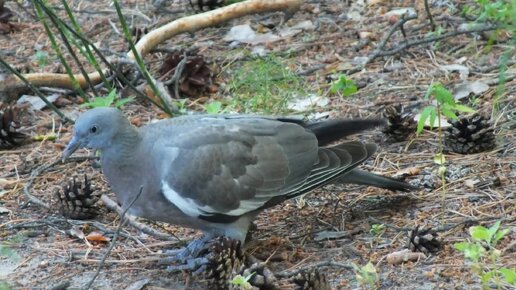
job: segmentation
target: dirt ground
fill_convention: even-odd
[[[307,92],[325,96],[329,101],[311,111],[333,117],[380,117],[386,105],[399,104],[418,112],[425,106],[424,96],[431,82],[440,82],[452,91],[461,83],[479,81],[489,86],[480,93],[460,100],[490,119],[494,125],[497,145],[495,149],[482,153],[466,155],[447,153],[446,196],[433,159],[438,143],[437,133],[429,130],[400,142],[389,142],[379,129],[356,136],[361,140],[376,142],[380,149],[362,168],[389,176],[410,172],[405,180],[421,189],[408,193],[397,193],[371,187],[332,184],[316,190],[302,199],[285,202],[260,214],[245,250],[264,262],[276,277],[280,289],[295,289],[289,273],[316,265],[333,289],[377,288],[382,289],[481,289],[480,281],[462,254],[452,244],[469,239],[468,227],[479,224],[489,226],[500,220],[503,228],[511,231],[496,245],[503,255],[495,263],[508,268],[516,268],[516,151],[515,126],[516,106],[515,53],[506,37],[488,44],[489,32],[462,34],[392,52],[408,42],[433,36],[422,4],[413,5],[413,1],[377,1],[365,7],[354,1],[309,1],[282,26],[288,28],[307,20],[313,25],[291,36],[282,36],[278,41],[255,45],[245,44],[234,45],[223,39],[232,26],[249,23],[253,29],[270,32],[263,23],[279,23],[283,13],[268,13],[243,17],[219,26],[176,36],[158,48],[165,49],[196,47],[216,72],[211,92],[186,102],[187,109],[199,111],[208,100],[227,101],[227,87],[233,72],[240,64],[250,59],[249,52],[259,46],[281,59],[302,80]],[[118,215],[102,206],[99,214],[87,221],[69,220],[60,215],[56,192],[74,176],[81,178],[86,173],[100,193],[106,193],[113,198],[97,164],[92,158],[77,158],[65,163],[56,162],[71,135],[71,124],[63,124],[50,109],[35,110],[22,103],[18,130],[31,136],[33,141],[12,149],[0,151],[0,238],[3,248],[0,257],[0,278],[14,289],[83,289],[93,276],[109,246],[103,239],[112,239],[120,221]],[[124,226],[91,289],[207,289],[209,282],[202,274],[191,275],[186,271],[170,273],[159,261],[165,250],[177,247],[200,234],[193,230],[139,220],[148,227],[165,234],[165,238],[143,232],[131,226]],[[37,51],[45,51],[52,55],[51,45],[31,6],[9,0],[5,5],[13,11],[12,32],[0,35],[0,57],[23,72],[64,72],[56,58],[45,64],[38,63]],[[85,33],[108,55],[123,55],[127,48],[119,29],[116,13],[110,1],[69,1]],[[140,29],[156,26],[195,12],[186,1],[167,1],[157,10],[150,1],[121,1],[132,27]],[[407,248],[410,230],[417,227],[435,229],[442,248],[416,261],[394,264],[387,263],[387,255]],[[472,1],[430,1],[435,22],[447,33],[468,22],[459,12]],[[360,59],[373,53],[399,16],[391,13],[401,7],[413,7],[419,16],[404,25],[406,41],[398,28],[379,52],[391,52],[375,58],[362,69],[357,70]],[[156,107],[138,99],[122,108],[137,126],[163,115]],[[329,87],[339,74],[345,74],[360,87],[356,94],[346,98],[328,93]],[[57,91],[56,105],[72,119],[85,109],[79,108],[80,98],[65,91]],[[378,284],[366,286],[350,265],[365,266],[370,260],[378,273]],[[157,72],[163,52],[155,52],[145,58],[152,72]],[[504,87],[498,87],[500,60],[503,56],[508,66]],[[32,195],[51,207],[47,209],[28,200],[23,187]],[[64,19],[65,14],[58,1],[48,1]],[[498,88],[504,90],[497,110],[493,110]],[[469,186],[473,180],[486,180],[486,186]],[[86,240],[81,234],[87,234],[98,232],[99,238]],[[380,232],[371,231],[372,225],[384,224]],[[92,156],[91,152],[81,151],[77,156]],[[509,284],[501,284],[501,289],[512,289]],[[509,49],[513,54],[503,55]]]

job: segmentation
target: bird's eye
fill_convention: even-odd
[[[96,133],[98,131],[98,127],[95,125],[91,127],[90,130],[91,133]]]

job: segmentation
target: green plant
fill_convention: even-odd
[[[207,114],[218,114],[223,112],[224,110],[222,107],[222,103],[218,101],[213,101],[204,105],[204,108]]]
[[[353,266],[355,273],[356,278],[358,283],[361,285],[363,289],[378,289],[379,287],[379,277],[375,267],[371,262],[369,262],[365,265],[360,267],[355,264],[353,264]]]
[[[39,67],[43,67],[47,65],[49,63],[50,57],[49,59],[49,54],[45,51],[39,50],[38,49],[33,57],[33,58],[37,63]]]
[[[371,228],[369,231],[371,234],[377,237],[380,237],[385,231],[385,225],[383,224],[373,224],[372,223]]]
[[[475,17],[477,21],[489,21],[496,22],[501,24],[510,25],[515,16],[514,15],[514,11],[516,8],[516,2],[513,0],[499,0],[495,1],[489,0],[475,0],[476,5],[471,5],[465,6],[463,10],[463,14],[470,16]]]
[[[245,290],[249,290],[253,288],[253,287],[249,282],[250,278],[255,274],[254,272],[245,277],[239,274],[234,277],[230,282],[232,284],[238,287],[238,289]]]
[[[354,81],[350,79],[347,79],[345,75],[339,75],[339,78],[335,81],[333,82],[331,87],[330,88],[330,93],[332,94],[341,93],[343,97],[347,97],[353,94],[358,91],[358,89]]]
[[[112,90],[106,97],[98,97],[93,100],[94,101],[85,102],[85,103],[81,105],[81,107],[92,108],[105,107],[109,107],[113,105],[115,108],[119,108],[125,104],[133,100],[135,98],[133,97],[123,98],[115,101],[115,98],[117,94],[116,90]]]
[[[432,99],[436,103],[427,106],[422,110],[417,126],[417,134],[419,135],[423,130],[428,120],[430,129],[436,127],[436,122],[437,120],[438,138],[438,148],[437,152],[434,156],[434,163],[439,165],[438,173],[441,178],[443,188],[442,203],[442,210],[444,211],[445,206],[446,188],[446,178],[445,180],[446,168],[445,164],[446,162],[443,152],[443,136],[441,122],[441,117],[443,117],[454,120],[458,119],[456,112],[464,112],[469,113],[476,112],[472,108],[456,103],[451,92],[445,88],[441,83],[433,83],[429,88],[424,98],[426,100]]]
[[[484,288],[488,288],[489,282],[492,282],[501,290],[502,277],[507,284],[516,285],[516,268],[499,267],[497,262],[500,257],[502,252],[495,247],[498,241],[502,239],[509,231],[509,229],[500,229],[501,222],[497,221],[494,225],[488,228],[481,226],[474,226],[469,228],[469,233],[473,242],[461,242],[453,244],[455,249],[463,253],[465,258],[472,262],[471,269],[473,273],[477,275],[480,279]]]
[[[228,81],[228,88],[232,96],[227,105],[232,111],[247,112],[258,112],[266,114],[279,114],[287,112],[287,103],[294,96],[301,95],[305,93],[299,77],[285,64],[283,60],[271,54],[263,58],[254,58],[249,61],[232,65],[234,66],[238,65],[231,73],[231,77]]]

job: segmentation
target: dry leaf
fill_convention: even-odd
[[[414,176],[420,174],[421,170],[419,167],[408,167],[410,168],[405,168],[397,172],[391,177],[396,178],[397,178],[409,176]]]
[[[86,239],[90,242],[98,242],[96,243],[109,242],[110,240],[110,238],[103,236],[101,233],[94,231],[92,232],[86,236]]]

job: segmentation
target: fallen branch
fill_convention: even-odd
[[[180,18],[150,32],[141,38],[135,45],[139,55],[143,57],[158,45],[176,35],[187,32],[194,32],[204,28],[218,25],[223,23],[249,14],[278,11],[284,11],[289,14],[295,12],[301,4],[301,0],[251,0],[237,3],[203,13]],[[73,89],[72,82],[67,74],[41,73],[32,73],[23,75],[33,86],[43,86]],[[14,88],[19,89],[24,86],[21,80],[14,76],[9,76],[4,81],[4,87],[0,94],[12,91]],[[97,84],[101,81],[101,77],[98,71],[87,75],[93,84]],[[86,80],[82,74],[77,74],[75,77],[80,86],[84,88],[88,86]],[[135,58],[132,52],[127,52],[128,59],[134,60]]]
[[[487,26],[477,26],[470,29],[460,30],[454,31],[440,35],[425,38],[406,42],[401,44],[393,49],[385,51],[381,51],[368,57],[371,58],[372,56],[376,57],[393,55],[399,53],[404,50],[410,47],[433,42],[453,37],[464,34],[476,33],[494,30],[501,28],[497,25],[489,25]]]

